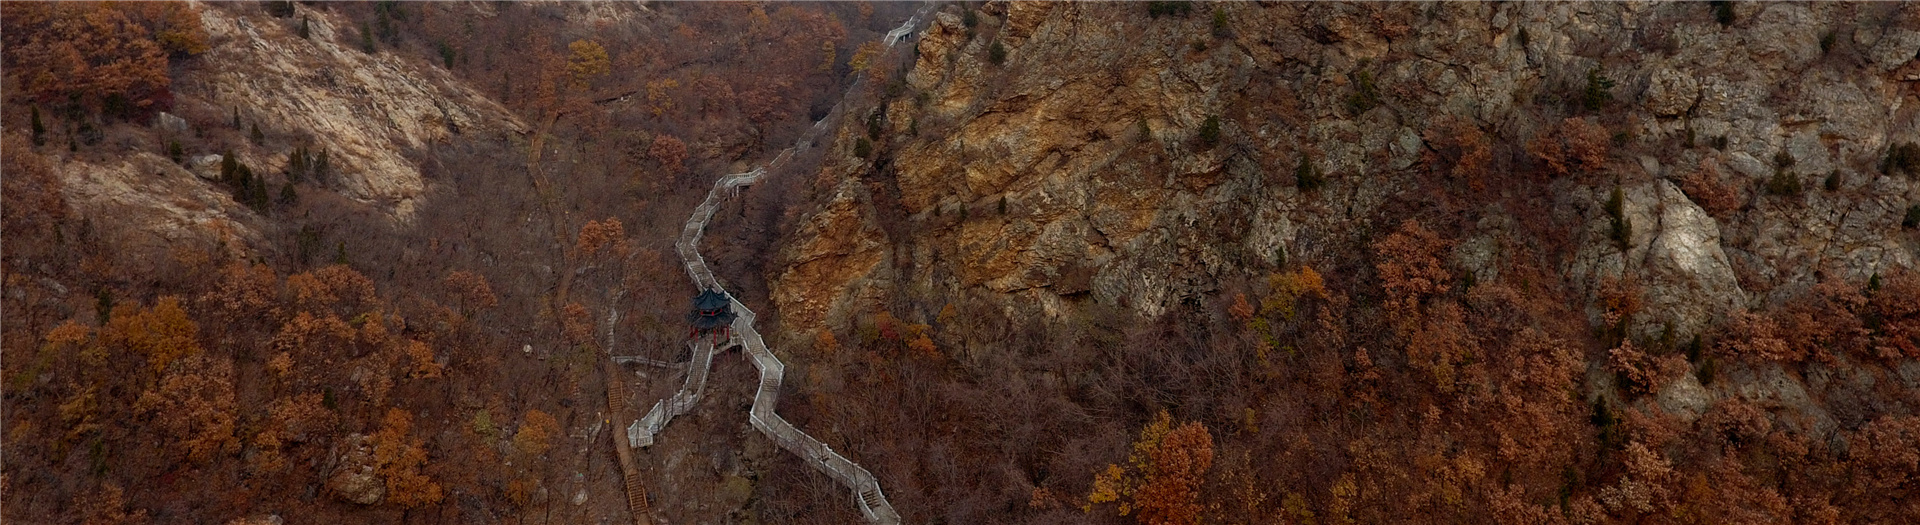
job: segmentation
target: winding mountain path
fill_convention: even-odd
[[[756,182],[771,169],[811,147],[814,142],[842,112],[843,101],[819,121],[793,146],[782,151],[775,159],[754,170],[722,176],[692,213],[675,246],[696,289],[713,290],[727,295],[737,316],[731,327],[731,336],[719,346],[707,338],[694,342],[684,386],[670,398],[655,403],[646,415],[627,429],[627,442],[633,447],[647,447],[673,418],[691,411],[702,396],[714,353],[721,348],[743,346],[761,375],[749,414],[750,424],[778,444],[854,492],[854,502],[869,522],[888,525],[900,523],[900,517],[884,495],[877,479],[868,471],[788,422],[775,412],[785,365],[773,354],[755,328],[756,314],[723,289],[697,250],[701,235],[723,200],[736,189]],[[885,36],[884,43],[889,50],[913,29],[931,11],[931,3]],[[857,92],[864,83],[864,78],[849,87],[848,93]]]

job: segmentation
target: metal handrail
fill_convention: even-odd
[[[695,208],[674,246],[690,278],[698,290],[712,290],[726,295],[738,315],[732,325],[732,334],[724,347],[743,346],[761,375],[749,416],[750,424],[781,446],[854,491],[854,500],[865,518],[874,523],[893,525],[901,521],[873,474],[785,420],[775,410],[786,366],[773,354],[753,325],[758,316],[730,294],[718,282],[697,249],[701,237],[727,191],[757,182],[771,169],[806,151],[841,113],[844,101],[836,105],[791,147],[784,150],[768,163],[750,171],[725,175],[716,180],[705,199]],[[693,357],[688,364],[688,374],[682,388],[670,398],[655,403],[646,415],[628,428],[629,441],[636,448],[652,445],[655,436],[675,417],[691,411],[703,393],[716,345],[709,340],[692,342]],[[885,45],[889,49],[912,31],[934,5],[929,4],[897,28],[886,34]],[[848,90],[855,93],[865,81],[863,77]]]

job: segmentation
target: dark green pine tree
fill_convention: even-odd
[[[301,181],[304,177],[309,169],[309,163],[308,156],[304,147],[297,147],[289,156],[287,172],[286,173],[290,183],[296,183]]]
[[[235,182],[235,178],[238,172],[238,165],[237,160],[233,155],[231,151],[223,152],[220,168],[220,182],[231,184]]]
[[[36,147],[44,145],[44,137],[46,129],[44,125],[39,111],[37,105],[31,107],[31,123],[30,123],[32,138],[32,142]]]

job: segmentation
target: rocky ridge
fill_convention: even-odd
[[[439,68],[419,64],[392,52],[365,53],[342,44],[351,39],[339,29],[338,13],[301,8],[295,16],[310,20],[310,39],[295,38],[284,21],[203,8],[203,22],[217,44],[203,60],[215,64],[248,64],[246,68],[214,68],[183,80],[181,90],[219,107],[245,108],[241,115],[247,122],[261,122],[263,131],[311,140],[312,149],[330,151],[339,172],[338,189],[349,198],[373,204],[403,220],[411,216],[415,200],[427,187],[418,166],[404,155],[461,133],[524,132],[525,126],[505,108]],[[248,160],[269,166],[277,162],[262,157]]]
[[[1920,239],[1900,225],[1903,210],[1920,199],[1920,183],[1880,166],[1890,145],[1920,140],[1912,81],[1920,79],[1920,11],[1908,5],[1737,3],[1732,25],[1721,25],[1704,5],[1681,3],[1222,4],[1219,28],[1205,16],[1151,18],[1141,6],[989,2],[970,28],[960,6],[947,7],[919,37],[917,60],[904,75],[907,93],[877,104],[884,126],[871,160],[845,147],[869,131],[853,124],[838,130],[841,149],[821,167],[819,206],[803,218],[769,278],[785,330],[795,337],[856,322],[891,297],[982,297],[1008,311],[1070,318],[1096,302],[1155,317],[1182,301],[1211,300],[1225,280],[1248,278],[1291,259],[1326,268],[1393,227],[1410,192],[1433,192],[1433,173],[1446,169],[1449,123],[1464,122],[1512,145],[1549,135],[1567,117],[1607,127],[1613,151],[1602,167],[1548,181],[1541,208],[1568,245],[1557,269],[1589,306],[1610,278],[1636,282],[1646,301],[1628,332],[1639,339],[1703,333],[1731,313],[1771,305],[1831,276],[1859,283],[1890,267],[1915,267]],[[1807,394],[1840,382],[1809,383],[1775,366],[1739,367],[1728,384],[1708,389],[1688,376],[1657,397],[1669,411],[1690,419],[1716,398],[1741,397],[1765,407],[1797,409],[1810,431],[1831,429],[1833,418]],[[1501,279],[1501,257],[1534,247],[1515,232],[1539,218],[1495,205],[1461,212],[1474,217],[1454,240],[1452,267],[1484,283]],[[1703,171],[1733,190],[1731,210],[1709,212],[1685,181]],[[1606,111],[1580,111],[1581,88],[1591,74],[1614,82]],[[1303,158],[1326,177],[1324,187],[1304,192],[1294,181]],[[1514,150],[1489,169],[1512,178],[1532,160]],[[1617,189],[1625,229],[1616,241],[1607,201]],[[1778,177],[1792,178],[1805,190],[1779,195],[1766,189]],[[1217,116],[1217,146],[1202,135]],[[990,60],[995,45],[1004,48],[1004,64]],[[1591,305],[1590,324],[1601,324],[1602,310]]]
[[[68,200],[83,216],[125,218],[129,223],[101,224],[100,232],[131,253],[184,254],[220,247],[241,256],[264,241],[257,220],[217,182],[219,154],[190,151],[186,162],[176,163],[159,153],[170,138],[226,126],[235,109],[246,125],[257,126],[269,139],[237,149],[233,155],[262,175],[284,171],[290,149],[298,145],[329,153],[335,176],[320,183],[343,196],[370,205],[402,223],[411,219],[415,201],[428,188],[419,166],[406,155],[463,133],[518,132],[525,127],[504,108],[439,69],[411,62],[394,53],[369,54],[342,45],[336,13],[299,8],[297,16],[310,19],[311,39],[295,37],[284,21],[240,9],[207,8],[199,10],[213,47],[177,78],[173,89],[186,118],[162,112],[150,122],[151,133],[116,132],[107,139],[134,153],[99,158],[77,155],[57,158]]]
[[[855,179],[877,164],[842,153],[822,169],[828,197],[787,249],[785,273],[775,279],[790,328],[803,331],[859,310],[856,298],[907,289],[984,290],[1046,304],[1083,291],[1151,316],[1181,298],[1205,294],[1218,277],[1257,261],[1316,257],[1327,245],[1372,228],[1381,206],[1407,190],[1438,148],[1429,135],[1448,119],[1464,119],[1505,138],[1544,134],[1565,103],[1563,90],[1594,70],[1613,80],[1620,116],[1614,158],[1595,176],[1553,183],[1555,216],[1587,223],[1564,270],[1591,290],[1602,277],[1632,275],[1650,290],[1652,318],[1674,318],[1695,329],[1737,307],[1752,307],[1829,272],[1860,281],[1886,265],[1913,267],[1915,241],[1897,226],[1906,205],[1920,197],[1911,178],[1877,172],[1888,145],[1916,140],[1909,82],[1919,76],[1920,18],[1911,8],[1867,5],[1739,4],[1737,24],[1723,28],[1701,6],[1662,4],[1223,5],[1229,37],[1210,36],[1206,16],[1152,19],[1137,7],[994,3],[981,8],[980,29],[965,28],[959,7],[947,8],[919,38],[919,57],[904,79],[917,95],[885,101],[887,168],[897,177],[898,207],[912,220],[912,253],[888,254],[901,240],[881,238],[871,194]],[[1680,180],[1701,166],[1713,166],[1747,197],[1742,210],[1713,217],[1680,190]],[[1841,190],[1781,198],[1760,191],[1782,151],[1796,159],[1792,170],[1811,189],[1835,173]],[[1493,209],[1481,235],[1462,239],[1456,265],[1477,268],[1512,213]],[[1617,180],[1634,231],[1624,250],[1613,247],[1602,207]],[[1300,192],[1290,176],[1303,154],[1329,179],[1318,192]],[[1363,77],[1380,91],[1380,106],[1356,112],[1347,100]],[[1194,146],[1209,116],[1220,116],[1223,147]],[[1090,287],[1060,286],[1081,264],[1093,268]],[[986,59],[995,38],[1008,51],[1001,67]],[[1696,141],[1725,141],[1722,149],[1681,145]],[[841,129],[842,145],[864,130]]]

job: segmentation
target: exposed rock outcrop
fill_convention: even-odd
[[[220,107],[234,107],[246,122],[257,122],[264,132],[307,137],[313,149],[330,151],[342,194],[377,205],[403,221],[411,217],[414,201],[425,189],[426,182],[407,154],[457,134],[523,130],[524,126],[507,110],[442,70],[386,52],[365,53],[342,45],[352,36],[341,32],[338,15],[326,10],[299,9],[299,15],[310,20],[310,39],[298,39],[281,21],[210,8],[201,10],[203,23],[217,45],[202,58],[207,63],[233,66],[208,68],[180,81],[182,91]],[[255,165],[279,165],[284,159],[248,158]]]
[[[941,12],[921,37],[905,94],[885,104],[884,163],[841,154],[829,158],[822,178],[841,188],[808,224],[865,224],[892,204],[837,181],[865,177],[897,191],[905,238],[875,227],[804,230],[784,255],[790,269],[773,279],[786,328],[803,332],[871,307],[857,302],[898,290],[981,290],[1007,295],[1011,305],[1059,305],[1061,275],[1090,268],[1089,298],[1154,315],[1180,299],[1206,295],[1220,278],[1289,256],[1308,261],[1335,245],[1365,240],[1384,205],[1409,189],[1438,153],[1428,134],[1446,119],[1461,119],[1517,142],[1537,135],[1579,95],[1590,72],[1612,80],[1621,118],[1609,120],[1617,150],[1643,156],[1553,187],[1556,214],[1587,226],[1571,234],[1577,248],[1565,269],[1589,294],[1603,277],[1633,276],[1646,289],[1649,312],[1634,330],[1644,333],[1671,323],[1691,334],[1734,309],[1752,307],[1831,271],[1859,281],[1885,265],[1912,266],[1915,242],[1896,225],[1901,204],[1920,199],[1912,180],[1876,172],[1887,144],[1916,139],[1908,96],[1895,72],[1912,59],[1915,10],[1904,6],[1772,4],[1739,7],[1741,24],[1722,26],[1701,6],[1678,4],[1223,5],[1227,28],[1215,35],[1206,16],[1150,18],[1137,5],[1008,5],[982,11],[977,27],[966,28],[959,5]],[[1725,166],[1752,201],[1730,216],[1711,217],[1675,184],[1703,162]],[[1633,234],[1622,250],[1614,245],[1601,204],[1616,183],[1623,187]],[[1784,168],[1810,189],[1797,197],[1770,197],[1760,188]],[[1294,188],[1293,173],[1303,156],[1328,178],[1325,187],[1308,194]],[[1486,276],[1496,278],[1493,237],[1473,241]],[[861,259],[832,273],[794,270],[835,256]],[[1217,116],[1221,146],[1202,144],[1201,128]],[[986,60],[995,41],[1006,49],[1003,66]],[[1829,173],[1841,183],[1837,192],[1818,188]],[[843,127],[842,147],[864,129]],[[1775,166],[1783,151],[1795,160],[1789,168]]]
[[[327,482],[327,489],[341,500],[362,505],[373,505],[381,502],[386,494],[385,481],[377,475],[377,465],[375,461],[374,446],[366,435],[356,433],[348,435],[343,443],[344,453],[338,459],[333,473]]]
[[[389,53],[369,54],[340,45],[338,14],[299,6],[299,15],[310,19],[311,39],[298,39],[282,21],[243,9],[207,5],[199,10],[213,47],[180,73],[172,86],[181,106],[220,107],[218,122],[199,122],[199,126],[226,126],[228,111],[236,112],[250,128],[256,126],[271,139],[265,144],[244,144],[231,153],[261,175],[282,171],[295,144],[329,154],[333,175],[319,184],[405,222],[412,219],[414,200],[425,192],[427,182],[409,155],[458,134],[515,132],[524,128],[506,109],[439,69]],[[135,152],[100,159],[83,155],[57,157],[68,201],[86,217],[115,217],[127,221],[100,225],[99,232],[126,251],[151,260],[224,248],[242,259],[263,239],[257,215],[233,199],[218,180],[221,155],[191,152],[180,164],[153,153]],[[170,113],[159,113],[150,124],[161,141],[189,133],[194,123]],[[160,145],[134,144],[124,137],[121,145],[156,152],[165,151]]]

